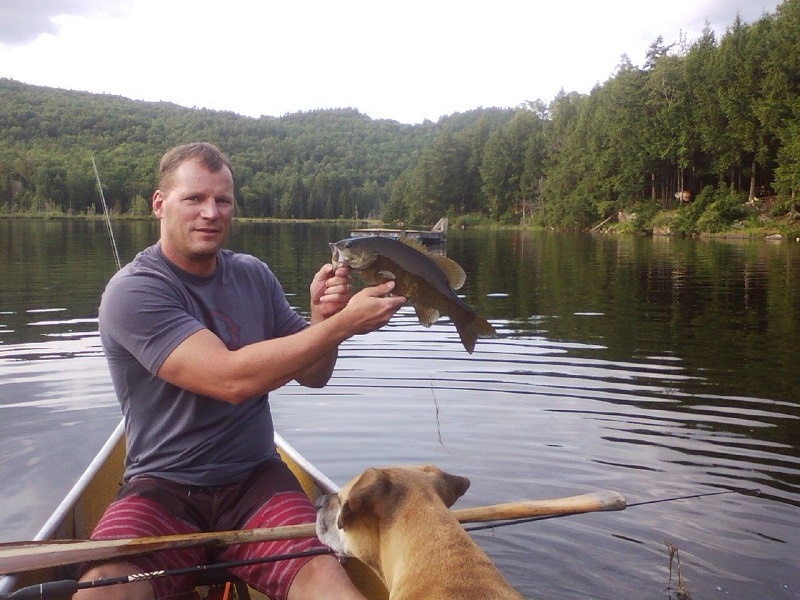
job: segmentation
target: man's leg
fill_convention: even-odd
[[[271,461],[255,471],[240,487],[240,493],[231,499],[231,507],[217,526],[224,530],[266,528],[315,522],[316,510],[287,466],[279,461]],[[252,587],[276,600],[296,600],[334,598],[363,600],[336,558],[331,555],[303,557],[232,569],[233,573]],[[325,550],[325,546],[316,537],[234,545],[223,551],[220,558],[223,562],[298,553],[316,550]]]
[[[154,500],[135,494],[121,497],[109,506],[92,534],[92,539],[117,539],[195,533],[199,530],[171,514],[164,506]],[[188,548],[145,554],[131,557],[118,561],[88,565],[80,580],[87,581],[166,569],[173,569],[204,564],[208,562],[208,550],[201,548]],[[173,599],[194,597],[194,577],[189,575],[156,578],[145,581],[81,590],[73,597],[77,600],[95,600],[116,598],[150,600],[154,598],[168,598]]]
[[[149,581],[137,581],[139,582],[79,590],[73,597],[73,600],[154,600],[154,590]],[[81,578],[82,582],[126,576],[142,572],[140,568],[130,563],[124,562],[114,562],[95,566],[86,571]]]
[[[327,599],[348,600],[365,600],[365,598],[352,583],[338,559],[332,556],[317,556],[300,568],[289,590],[288,600],[310,600],[314,599],[321,600]]]

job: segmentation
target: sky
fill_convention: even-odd
[[[666,43],[697,40],[707,22],[719,39],[739,14],[747,24],[776,9],[779,0],[556,0],[544,3],[533,0],[279,0],[0,0],[0,76],[31,84],[125,96],[137,100],[172,102],[183,106],[224,110],[255,117],[330,108],[353,107],[373,118],[414,124],[481,107],[514,107],[539,99],[549,103],[560,91],[586,93],[611,77],[625,54],[637,67],[643,65],[648,47],[661,35]]]

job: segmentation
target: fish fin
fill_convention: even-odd
[[[429,327],[439,319],[440,315],[439,311],[434,308],[414,305],[414,307],[419,321],[424,327]]]
[[[377,272],[377,275],[386,279],[387,280],[396,280],[396,278],[395,274],[389,271],[383,270]]]
[[[397,239],[399,242],[424,254],[429,255],[430,254],[424,245],[419,241],[414,239],[407,236],[403,236]]]
[[[417,240],[405,236],[398,239],[398,241],[409,247],[422,253],[432,259],[444,273],[448,280],[448,283],[451,289],[458,290],[463,286],[466,280],[466,275],[462,267],[453,260],[442,255],[429,252],[425,246]]]
[[[461,341],[468,353],[472,354],[478,338],[481,337],[491,337],[496,335],[496,331],[492,325],[485,319],[476,313],[473,313],[469,321],[465,322],[454,323],[458,332]]]
[[[464,284],[466,280],[466,274],[461,266],[451,259],[444,256],[431,254],[429,255],[442,270],[447,277],[449,286],[454,290],[460,289]]]

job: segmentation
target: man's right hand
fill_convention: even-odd
[[[347,315],[348,321],[354,328],[353,334],[365,334],[380,328],[387,324],[391,318],[407,301],[406,297],[389,295],[395,286],[395,281],[388,281],[381,284],[365,288],[360,291],[352,297],[345,308],[341,311],[341,315]]]

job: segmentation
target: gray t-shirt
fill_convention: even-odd
[[[306,328],[307,322],[291,308],[277,279],[264,263],[252,256],[221,249],[215,273],[207,278],[192,275],[169,262],[157,243],[141,252],[112,278],[105,289],[99,311],[99,330],[114,386],[125,420],[127,443],[125,481],[139,474],[149,474],[192,485],[220,485],[239,481],[256,465],[275,456],[272,419],[266,393],[236,406],[179,388],[155,376],[171,352],[190,335],[204,328],[211,330],[232,350],[260,341],[289,335]]]

